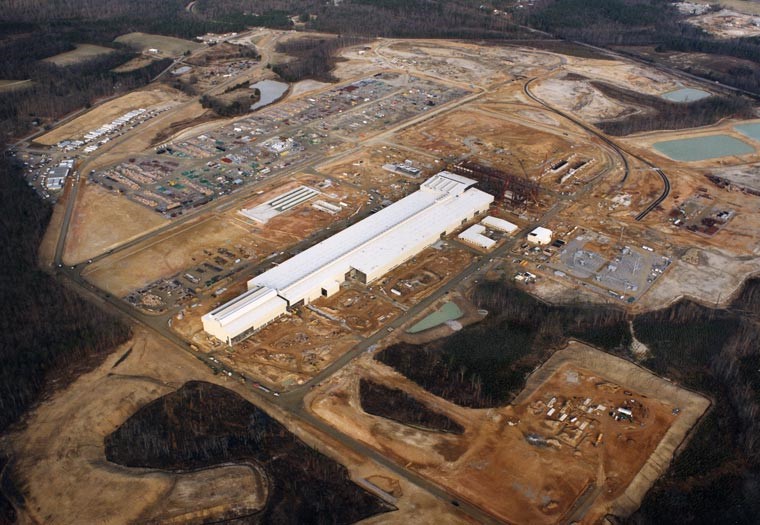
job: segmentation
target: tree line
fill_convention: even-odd
[[[10,158],[3,156],[0,161],[0,241],[4,247],[0,254],[0,333],[0,433],[19,420],[25,412],[47,392],[54,382],[58,388],[63,388],[82,372],[96,367],[113,347],[127,340],[131,329],[120,320],[86,301],[37,267],[37,249],[50,217],[50,206],[42,202],[23,180]]]

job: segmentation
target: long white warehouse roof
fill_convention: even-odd
[[[310,302],[323,295],[329,296],[336,292],[348,273],[355,270],[362,273],[367,282],[371,282],[433,244],[444,234],[450,234],[466,221],[487,210],[493,199],[491,195],[471,187],[476,181],[443,171],[424,182],[418,191],[353,225],[248,281],[248,292],[203,316],[204,330],[226,342],[241,338],[283,314],[288,306]]]
[[[490,216],[486,216],[480,223],[485,226],[494,230],[502,231],[510,234],[514,232],[518,229],[517,225],[503,219],[496,217]]]
[[[379,267],[396,266],[390,262],[395,260],[411,247],[447,231],[450,218],[463,216],[458,221],[489,205],[494,198],[476,188],[465,191],[477,181],[444,171],[429,179],[414,193],[306,250],[268,271],[250,280],[248,286],[264,286],[278,290],[279,295],[287,299],[291,305],[309,296],[311,291],[338,278],[342,282],[344,274],[353,268],[371,276]]]

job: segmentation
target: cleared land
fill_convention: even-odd
[[[23,89],[31,86],[33,82],[30,80],[0,80],[0,92],[9,92],[20,89]]]
[[[72,219],[65,247],[64,259],[67,264],[75,264],[93,257],[117,246],[135,237],[165,225],[169,222],[159,214],[146,212],[142,206],[125,199],[94,184],[88,184],[79,190],[77,210]]]
[[[76,49],[71,51],[65,52],[43,60],[62,67],[72,65],[113,52],[114,49],[90,44],[76,44]]]
[[[107,102],[70,121],[48,133],[36,138],[35,142],[45,145],[53,145],[63,140],[75,138],[81,138],[84,134],[112,121],[130,111],[136,109],[149,107],[175,100],[176,91],[166,88],[160,88],[133,92]]]
[[[150,49],[155,49],[159,52],[154,54],[161,56],[179,56],[186,52],[201,48],[203,44],[173,37],[142,33],[141,31],[118,36],[114,41],[128,45],[137,50],[144,52]]]
[[[17,460],[15,481],[24,485],[24,515],[38,523],[118,523],[223,519],[227,512],[259,508],[269,495],[262,488],[262,478],[246,464],[219,465],[208,469],[185,473],[123,467],[105,460],[104,438],[144,405],[179,388],[189,378],[217,383],[248,397],[250,393],[225,377],[213,375],[193,357],[169,347],[167,342],[139,330],[133,340],[119,348],[97,369],[81,377],[65,392],[58,392],[30,415],[29,424],[8,438],[6,450]],[[441,524],[470,523],[439,500],[375,464],[344,449],[332,441],[321,443],[311,429],[292,424],[286,418],[282,421],[308,443],[348,466],[352,478],[360,482],[366,480],[393,495],[397,511],[370,519],[365,523],[422,523],[430,519]]]
[[[611,511],[623,516],[634,510],[653,481],[666,469],[675,450],[710,403],[702,397],[679,388],[630,363],[578,343],[571,343],[569,347],[558,352],[531,377],[522,393],[510,406],[487,410],[472,410],[453,405],[433,396],[396,373],[364,356],[356,365],[345,369],[307,398],[307,406],[326,421],[483,508],[509,523],[551,523],[580,520],[592,523]],[[367,414],[358,409],[358,375],[402,390],[465,427],[463,436],[443,435]],[[608,414],[624,406],[633,411],[633,421],[617,420]]]
[[[239,214],[239,210],[253,207],[302,184],[318,187],[324,180],[319,177],[306,175],[298,178],[298,183],[288,183],[280,185],[246,201],[237,207],[221,214],[193,220],[176,230],[95,263],[86,273],[87,279],[117,296],[124,297],[130,292],[162,278],[166,278],[207,261],[213,264],[219,247],[234,251],[239,245],[252,257],[262,262],[269,256],[298,243],[309,235],[329,226],[333,222],[347,217],[357,210],[360,200],[358,192],[348,185],[333,185],[324,189],[320,198],[348,204],[337,214],[333,215],[313,208],[311,202],[307,202],[275,217],[265,224],[260,224]],[[152,218],[165,224],[166,220],[154,212],[142,211],[137,215]],[[119,199],[131,209],[140,206],[125,199]],[[214,252],[212,256],[205,252]]]

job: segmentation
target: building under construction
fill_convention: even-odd
[[[463,161],[454,165],[450,165],[447,169],[452,172],[478,181],[478,186],[481,190],[494,196],[496,200],[514,206],[522,206],[537,202],[541,186],[525,177],[509,174],[500,170],[470,161]]]

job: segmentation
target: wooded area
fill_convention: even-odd
[[[648,95],[621,88],[605,82],[591,81],[593,86],[607,96],[622,102],[627,106],[637,106],[647,108],[644,113],[636,113],[619,119],[597,122],[596,126],[609,135],[619,136],[646,131],[663,130],[675,130],[706,126],[717,122],[724,118],[751,119],[755,113],[752,102],[745,97],[735,96],[714,96],[688,103],[671,102],[657,96]]]
[[[637,338],[650,348],[653,356],[644,363],[656,372],[710,396],[714,403],[686,447],[674,461],[672,468],[655,485],[631,521],[635,524],[680,523],[755,523],[760,510],[760,375],[760,279],[748,283],[729,309],[725,310],[708,308],[689,301],[682,301],[669,308],[640,316],[634,322]]]
[[[423,345],[399,343],[382,350],[375,358],[392,367],[433,393],[449,401],[472,408],[488,408],[507,404],[523,387],[527,374],[571,336],[608,350],[625,348],[631,340],[625,312],[616,308],[593,305],[550,306],[507,283],[491,282],[477,286],[473,299],[477,307],[492,312],[484,321],[468,327],[448,337]]]
[[[246,523],[309,524],[352,523],[393,509],[383,501],[351,482],[347,468],[307,446],[278,422],[234,392],[210,383],[194,381],[186,383],[183,387],[144,406],[105,439],[106,457],[109,461],[131,467],[141,467],[183,471],[233,462],[252,463],[265,470],[269,484],[266,506],[260,513],[246,519]]]
[[[362,409],[369,414],[375,415],[400,422],[400,423],[429,430],[459,434],[465,432],[463,427],[445,415],[434,411],[424,404],[402,390],[388,387],[379,383],[362,378],[359,385],[360,400]]]
[[[113,347],[127,340],[131,329],[121,321],[86,301],[37,267],[36,260],[37,249],[50,217],[50,207],[39,200],[33,190],[27,186],[7,157],[1,157],[0,164],[0,241],[4,249],[0,250],[0,325],[0,363],[0,433],[19,420],[26,410],[48,392],[52,385],[62,389],[81,373],[97,366]]]

